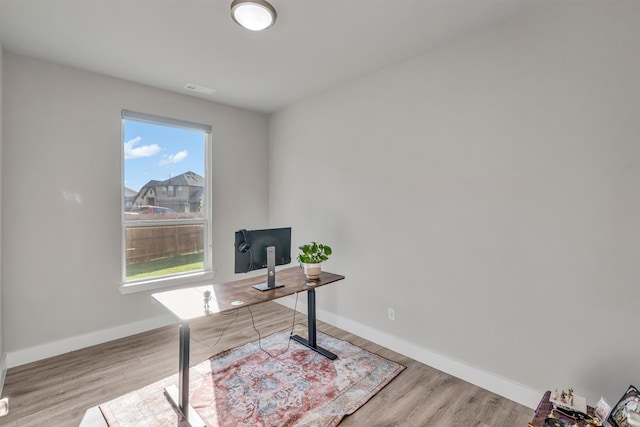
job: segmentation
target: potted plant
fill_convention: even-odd
[[[319,278],[321,270],[321,263],[327,260],[332,253],[332,249],[328,245],[322,244],[317,244],[316,242],[312,242],[298,247],[301,252],[298,256],[297,259],[303,268],[304,272],[308,279],[312,280],[316,280]]]

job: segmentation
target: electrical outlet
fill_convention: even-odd
[[[394,319],[395,321],[395,309],[393,308],[388,308],[388,319],[393,321]]]

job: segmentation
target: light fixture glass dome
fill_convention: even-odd
[[[231,4],[231,15],[234,21],[245,28],[254,31],[260,31],[269,28],[274,24],[276,17],[276,12],[272,5],[265,0],[234,0]]]

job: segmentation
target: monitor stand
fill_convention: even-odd
[[[253,288],[263,291],[269,290],[285,286],[283,284],[275,282],[275,246],[271,246],[266,248],[267,254],[267,282],[259,284],[253,286]]]

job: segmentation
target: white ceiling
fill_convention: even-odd
[[[187,93],[221,103],[263,112],[271,112],[393,64],[419,55],[453,40],[524,12],[546,0],[270,0],[278,14],[277,23],[268,30],[258,33],[242,29],[229,16],[230,0],[0,0],[0,41],[4,49],[177,92]],[[188,82],[217,89],[214,95],[200,95],[183,89]]]

